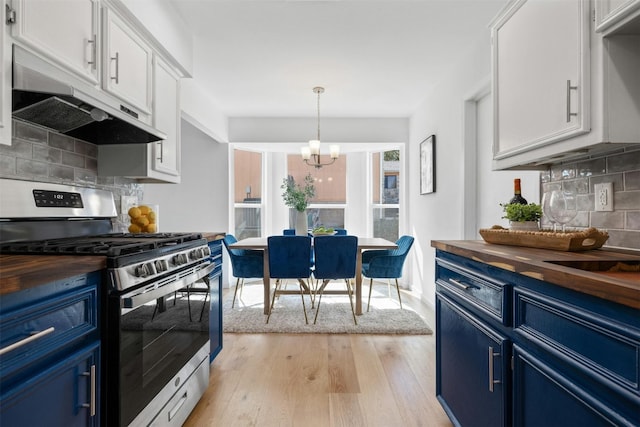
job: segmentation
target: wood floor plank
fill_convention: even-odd
[[[412,426],[447,427],[452,426],[435,396],[435,335],[405,336],[381,335],[299,334],[224,334],[224,348],[212,363],[209,388],[185,423],[184,427],[219,426],[296,427],[302,425],[309,427],[343,426],[358,427]],[[403,294],[403,304],[411,307],[424,317],[431,326],[433,313],[420,302]]]

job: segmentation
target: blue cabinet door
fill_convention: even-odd
[[[448,298],[438,294],[436,298],[436,395],[447,413],[454,423],[463,426],[489,426],[496,427],[510,425],[507,416],[507,396],[509,396],[508,366],[510,348],[506,337],[501,335]]]
[[[2,390],[2,404],[0,410],[0,426],[5,427],[43,426],[52,427],[70,427],[99,426],[98,393],[100,389],[99,372],[99,342],[70,355],[45,371],[28,379],[18,387],[10,390]]]
[[[591,394],[561,373],[561,369],[557,368],[514,344],[514,367],[513,380],[514,396],[513,409],[514,425],[525,427],[535,427],[539,426],[550,427],[563,427],[634,426],[640,420],[640,414],[634,420],[625,418],[622,414],[616,413],[607,404]]]

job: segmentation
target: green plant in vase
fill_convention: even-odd
[[[534,203],[524,204],[511,203],[509,204],[500,204],[503,208],[505,214],[502,218],[509,219],[512,230],[513,229],[539,230],[539,221],[542,216],[542,207],[539,205]]]
[[[307,174],[304,178],[303,184],[296,184],[294,179],[290,176],[284,179],[280,188],[283,190],[282,196],[285,203],[288,207],[297,210],[296,227],[296,235],[306,235],[308,227],[307,222],[307,217],[305,212],[312,198],[315,197],[315,191],[314,180],[311,174]]]

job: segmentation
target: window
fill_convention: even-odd
[[[336,228],[344,228],[344,210],[346,206],[346,155],[342,155],[331,165],[317,169],[308,165],[301,161],[300,155],[289,154],[287,158],[287,167],[288,175],[292,177],[296,183],[302,183],[306,174],[312,174],[317,194],[307,210],[309,228],[314,228],[320,226]],[[295,227],[295,212],[290,212],[289,224],[291,229]]]
[[[392,241],[396,241],[399,236],[399,205],[400,187],[401,183],[400,174],[400,150],[392,150],[390,151],[372,153],[371,157],[372,161],[372,202],[373,236],[383,238]]]
[[[235,229],[234,234],[238,240],[250,237],[259,237],[262,233],[261,217],[262,199],[262,153],[246,151],[234,149],[234,209]]]

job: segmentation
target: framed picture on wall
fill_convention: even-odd
[[[435,160],[435,135],[431,135],[420,143],[420,194],[425,194],[434,193],[436,189],[436,178],[435,169],[436,165]]]

